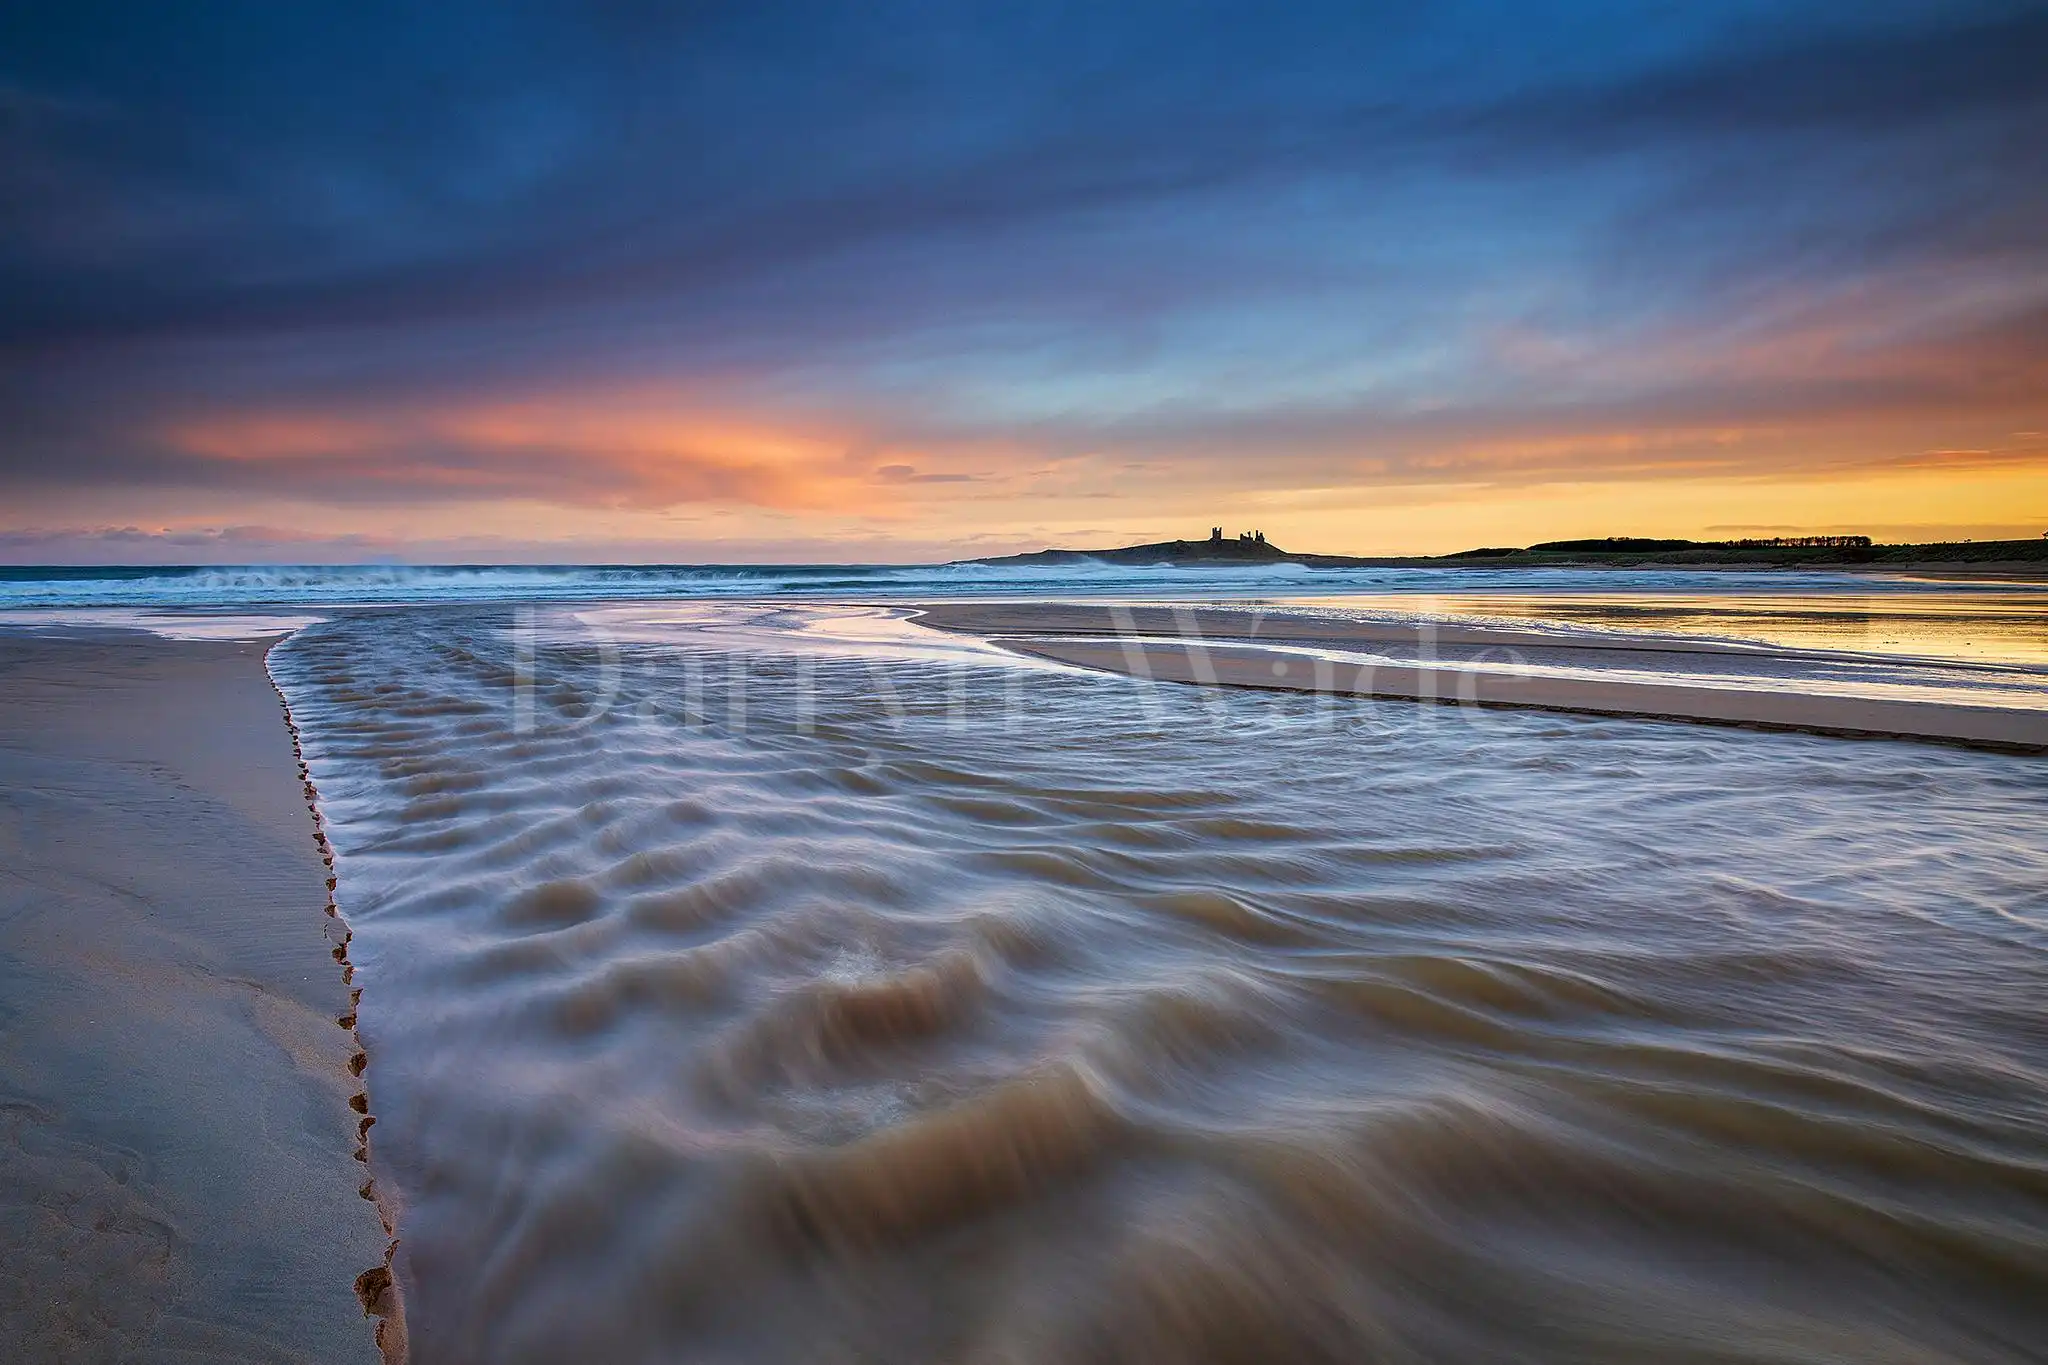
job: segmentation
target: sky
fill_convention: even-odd
[[[0,562],[915,561],[1261,529],[1283,548],[1357,554],[1427,553],[1585,535],[1740,536],[1861,531],[1889,541],[2040,536],[2048,518],[2048,5],[1932,0],[1449,0],[1445,3],[654,3],[93,3],[0,6]]]

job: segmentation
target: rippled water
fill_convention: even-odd
[[[2041,760],[1906,744],[1365,700],[1178,689],[1026,662],[902,627],[763,605],[593,641],[574,611],[439,608],[338,617],[287,640],[271,658],[307,740],[355,940],[379,1179],[403,1196],[401,1273],[420,1362],[2038,1361],[2048,1328],[2048,778]]]

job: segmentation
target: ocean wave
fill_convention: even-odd
[[[1236,566],[1126,565],[1082,560],[1052,564],[957,563],[933,565],[402,565],[170,567],[0,567],[0,610],[34,608],[151,607],[213,608],[528,601],[819,596],[942,597],[991,593],[1165,596],[1632,590],[1654,592],[1707,592],[1727,588],[1731,574],[1707,571],[1583,569],[1311,568],[1295,563]],[[1768,593],[1927,592],[1945,586],[1911,579],[1812,571],[1739,574],[1748,590]]]

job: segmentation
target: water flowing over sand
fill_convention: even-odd
[[[1929,746],[1618,719],[1159,686],[1036,662],[871,614],[764,605],[645,615],[472,605],[336,615],[275,650],[336,850],[370,1063],[373,1162],[402,1205],[400,1258],[416,1361],[450,1362],[1692,1361],[1994,1362],[2036,1359],[2048,1328],[2048,767],[2036,759]]]

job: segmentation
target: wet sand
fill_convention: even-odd
[[[0,1338],[13,1362],[223,1360],[373,1362],[379,1355],[353,1283],[385,1259],[387,1244],[376,1209],[358,1195],[368,1171],[356,1158],[352,1035],[336,1023],[350,1003],[333,950],[340,922],[325,917],[325,875],[260,642],[170,642],[139,633],[103,632],[56,640],[0,636],[0,1242],[8,1249],[0,1290]]]
[[[1761,651],[1710,639],[1654,641],[1485,625],[1431,625],[1426,634],[1411,623],[1347,620],[1267,611],[1134,607],[1065,603],[946,603],[926,604],[916,621],[936,629],[972,634],[1017,652],[1073,665],[1167,682],[1684,720],[1833,734],[1896,736],[2032,752],[2048,750],[2048,710],[1900,696],[1858,696],[1809,692],[1758,677],[1735,686],[1673,674],[1662,680],[1631,668],[1631,655],[1769,662],[1827,661],[1826,651]],[[1529,652],[1634,674],[1557,676],[1534,670],[1489,671],[1460,665],[1505,660]],[[1391,646],[1418,652],[1421,658],[1367,664],[1316,656],[1311,650],[1380,650]]]

